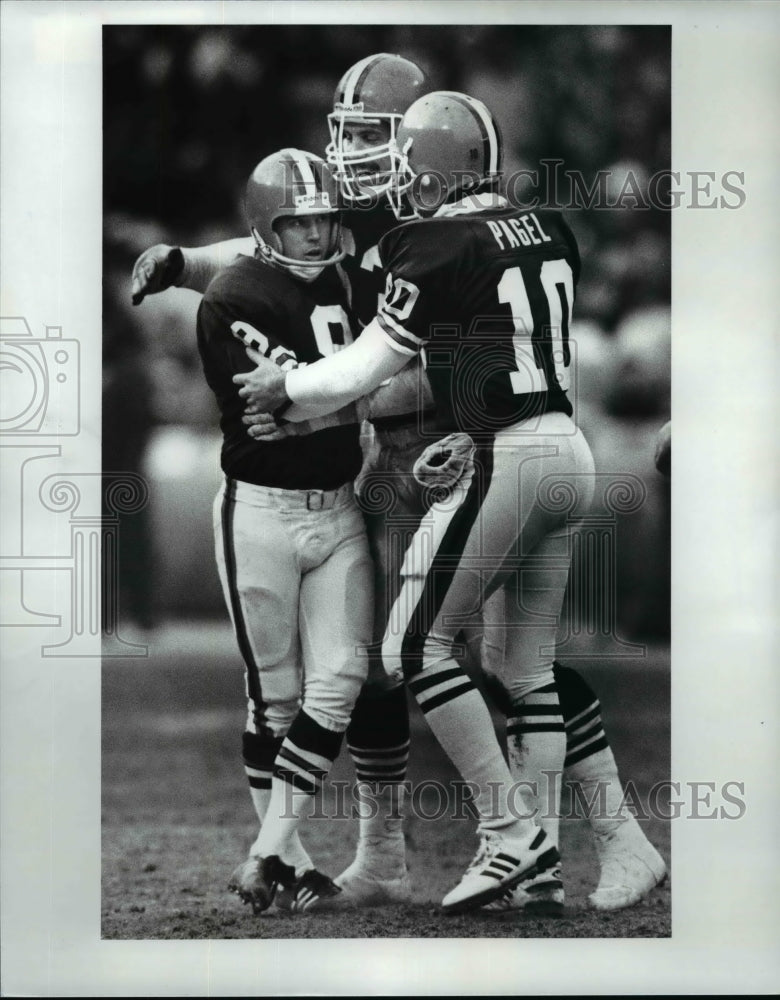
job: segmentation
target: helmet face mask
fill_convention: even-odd
[[[403,148],[399,149],[396,143],[391,151],[391,161],[393,181],[390,189],[387,194],[387,198],[394,214],[399,221],[407,221],[424,217],[412,192],[414,186],[422,187],[426,175],[418,175],[409,163],[409,154],[414,141],[412,137],[408,137],[404,143]]]
[[[392,173],[390,156],[401,115],[372,115],[368,117],[358,117],[352,112],[337,108],[328,117],[331,141],[326,150],[328,160],[335,168],[335,175],[344,199],[351,202],[373,201],[388,191],[392,183]],[[351,133],[369,131],[382,133],[383,141],[355,148]]]
[[[496,189],[501,177],[502,143],[500,131],[491,113],[482,102],[463,94],[446,91],[440,91],[423,96],[410,107],[402,120],[391,153],[393,182],[387,196],[393,211],[399,221],[428,217],[435,214],[442,206],[465,196]]]
[[[336,88],[332,111],[328,116],[330,139],[326,152],[327,161],[334,169],[343,200],[346,204],[371,205],[390,190],[393,180],[390,157],[399,124],[405,111],[421,95],[428,92],[429,86],[424,72],[412,62],[397,55],[381,53],[364,58],[346,71]],[[376,142],[359,142],[361,132],[381,133]]]
[[[247,219],[261,258],[273,265],[289,271],[301,280],[312,281],[327,267],[342,260],[345,254],[341,244],[341,231],[337,189],[335,181],[325,162],[313,154],[288,147],[267,157],[257,165],[247,184],[245,207]],[[275,225],[280,219],[304,216],[331,216],[330,237],[325,255],[292,257],[285,254],[283,244]]]

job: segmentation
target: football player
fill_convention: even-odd
[[[389,150],[404,111],[430,88],[420,67],[398,55],[378,54],[357,62],[337,84],[329,126],[331,137],[326,156],[336,172],[343,197],[346,258],[341,265],[349,276],[353,308],[362,327],[372,320],[384,295],[385,275],[379,258],[378,242],[397,222],[384,197],[391,185]],[[411,364],[373,395],[369,416],[374,433],[358,485],[376,569],[375,639],[380,640],[400,584],[400,568],[409,530],[427,509],[423,492],[412,476],[413,465],[431,439],[429,381],[420,375],[420,365]],[[358,777],[370,784],[363,789],[364,809],[355,861],[336,880],[353,902],[383,902],[408,899],[410,894],[398,801],[408,758],[408,723],[404,690],[389,688],[374,666],[346,735]],[[533,780],[523,772],[523,762],[538,773],[534,743],[566,740],[566,774],[589,791],[606,788],[611,806],[623,801],[623,791],[601,719],[599,699],[580,673],[556,663],[553,673],[561,707],[540,718],[531,695],[526,714],[521,703],[514,706],[509,726],[525,748],[514,753],[513,769],[519,780]],[[601,871],[599,886],[591,898],[594,905],[611,909],[636,903],[655,883],[648,873],[641,830],[633,831],[630,815],[620,827],[594,812],[587,817],[594,830]],[[235,240],[202,248],[152,247],[137,260],[133,274],[133,302],[174,284],[202,291],[209,279],[237,252],[247,252],[245,241]],[[488,621],[482,653],[485,668],[497,671],[503,648],[503,602],[497,594],[484,607]],[[545,874],[531,896],[517,890],[510,904],[556,912],[563,903],[561,883]]]
[[[294,421],[357,398],[393,376],[424,348],[429,348],[427,370],[442,425],[459,431],[428,451],[420,464],[428,474],[458,450],[459,476],[451,500],[433,506],[406,554],[398,605],[401,629],[387,628],[381,654],[394,677],[404,677],[444,748],[476,793],[482,839],[480,850],[461,883],[444,900],[445,908],[470,908],[506,895],[486,888],[515,849],[481,811],[490,739],[476,694],[451,654],[458,629],[496,589],[508,594],[505,685],[511,704],[508,730],[511,759],[524,779],[561,773],[567,748],[554,662],[555,636],[569,569],[571,523],[586,513],[593,493],[593,462],[587,443],[570,418],[568,326],[580,264],[575,240],[558,213],[514,211],[497,192],[502,148],[497,125],[484,104],[459,93],[439,92],[418,99],[405,115],[398,132],[393,206],[396,216],[421,220],[393,230],[380,241],[380,256],[387,273],[387,294],[377,316],[350,348],[337,357],[285,376],[266,365],[236,379],[252,410],[272,410]],[[597,832],[605,843],[628,831],[632,863],[608,874],[617,884],[600,885],[591,902],[606,909],[636,901],[665,875],[664,864],[627,811],[619,808]],[[573,750],[602,741],[592,730],[593,711],[572,716]],[[551,839],[557,839],[557,820],[547,817]],[[464,456],[464,437],[473,444]]]
[[[254,256],[241,256],[209,284],[197,313],[197,339],[206,380],[215,394],[221,412],[223,485],[213,507],[218,571],[245,667],[248,714],[243,740],[244,761],[260,829],[247,858],[233,873],[229,887],[258,912],[269,907],[280,884],[290,908],[301,909],[341,891],[315,867],[296,834],[299,819],[339,752],[354,704],[366,676],[373,615],[371,592],[373,569],[363,520],[352,487],[362,462],[359,418],[351,405],[321,419],[290,426],[274,440],[252,441],[242,423],[243,404],[232,377],[250,367],[246,345],[285,369],[333,354],[353,340],[346,291],[334,265],[343,258],[336,183],[323,159],[297,149],[283,149],[258,163],[246,188],[246,214],[256,247]]]
[[[384,292],[384,279],[377,248],[380,237],[397,223],[385,196],[391,181],[389,150],[402,116],[414,100],[431,89],[424,73],[416,64],[398,55],[379,53],[361,60],[346,71],[335,89],[332,113],[328,117],[331,141],[325,154],[338,178],[344,210],[342,214],[344,259],[340,265],[349,277],[352,310],[362,326],[374,317]],[[404,687],[391,683],[373,655],[367,684],[358,701],[347,734],[347,743],[361,787],[359,837],[355,859],[335,881],[344,889],[343,901],[355,904],[398,902],[411,899],[401,815],[409,747],[408,701]],[[432,407],[428,386],[412,365],[391,384],[372,393],[367,413],[372,431],[370,449],[357,485],[366,521],[375,569],[375,640],[382,640],[387,609],[392,605],[398,585],[401,554],[408,541],[409,524],[423,514],[422,492],[411,475],[412,465],[430,439],[422,436],[421,414]],[[200,291],[238,253],[252,253],[251,241],[239,239],[203,248],[153,247],[140,256],[133,269],[133,304],[174,284]]]

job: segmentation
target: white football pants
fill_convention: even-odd
[[[245,666],[249,732],[267,728],[277,737],[285,734],[301,706],[322,727],[339,733],[345,730],[368,668],[367,650],[373,626],[373,572],[363,519],[357,507],[351,482],[334,491],[300,491],[261,487],[229,479],[219,492],[213,507],[217,565],[223,590]]]
[[[589,446],[571,419],[561,413],[551,413],[497,432],[491,444],[478,446],[473,465],[447,499],[434,505],[423,518],[404,559],[401,590],[390,615],[381,650],[384,667],[393,678],[410,677],[450,660],[457,631],[473,622],[490,594],[503,587],[505,621],[494,621],[495,627],[505,626],[503,681],[515,699],[550,681],[556,636],[571,560],[571,533],[593,502],[594,466]]]

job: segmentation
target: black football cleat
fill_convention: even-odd
[[[295,883],[295,871],[293,867],[285,864],[276,854],[265,858],[255,855],[251,855],[235,869],[228,883],[228,889],[238,895],[242,901],[252,906],[253,912],[257,914],[267,910],[272,904],[278,887],[291,888]]]
[[[280,891],[276,906],[300,913],[315,909],[329,909],[337,902],[337,898],[341,896],[343,890],[329,877],[316,869],[312,869],[305,872],[295,883],[291,888]]]

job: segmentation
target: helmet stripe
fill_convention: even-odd
[[[350,105],[356,103],[356,94],[364,81],[367,73],[376,61],[383,57],[380,55],[371,55],[361,60],[353,66],[345,83],[344,94],[342,100],[345,105]]]
[[[490,159],[489,172],[496,173],[499,168],[499,163],[500,143],[496,125],[491,114],[482,102],[472,98],[468,98],[470,104],[479,117],[488,133],[490,146]]]
[[[300,181],[304,187],[304,193],[308,196],[314,196],[317,192],[317,186],[314,172],[308,159],[302,151],[295,149],[291,149],[290,154],[298,171]]]
[[[307,162],[307,164],[312,174],[315,190],[318,194],[322,192],[324,188],[324,181],[321,168],[322,166],[320,158],[313,154],[305,152],[303,154]],[[316,169],[319,163],[320,169]]]
[[[479,127],[483,142],[483,155],[487,173],[494,173],[498,171],[499,143],[496,128],[490,114],[482,103],[464,94],[453,92],[446,93],[462,105],[470,109]]]

